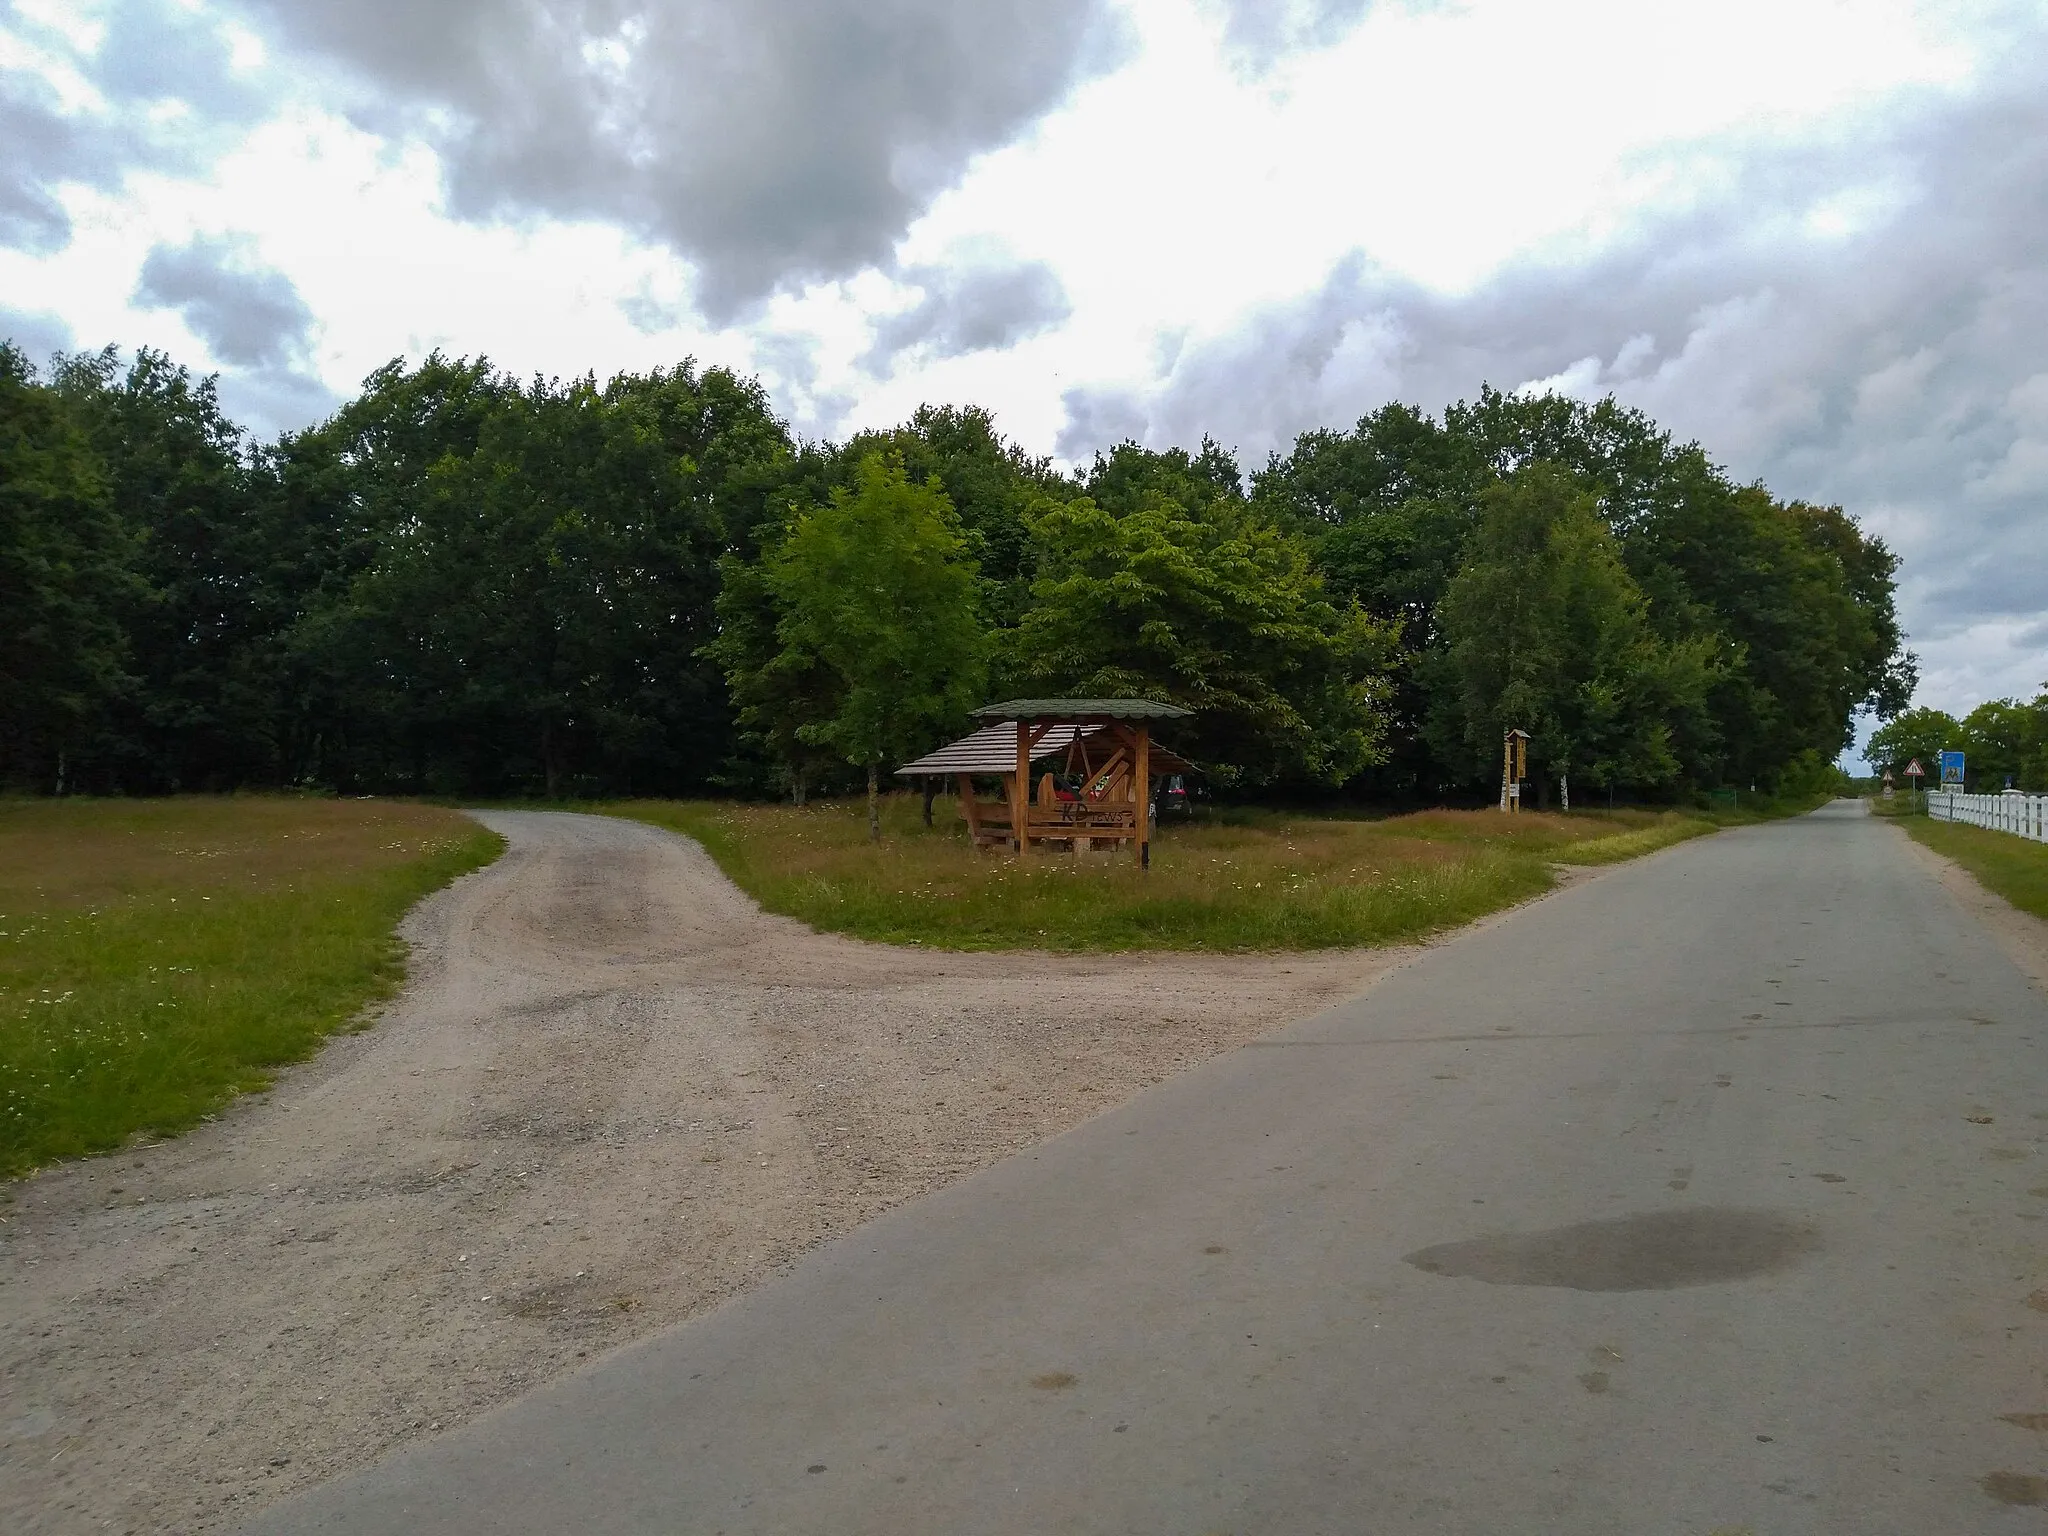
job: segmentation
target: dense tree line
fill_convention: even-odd
[[[550,793],[784,792],[868,782],[965,725],[973,702],[1016,694],[1139,694],[1199,711],[1175,742],[1226,788],[1421,798],[1486,793],[1506,726],[1529,729],[1543,780],[1660,797],[1726,784],[1780,787],[1834,759],[1858,710],[1896,715],[1914,686],[1893,608],[1894,557],[1838,508],[1780,502],[1619,405],[1485,392],[1434,417],[1397,403],[1344,430],[1311,431],[1250,476],[1217,444],[1155,452],[1126,442],[1070,474],[1004,440],[983,410],[926,407],[901,426],[834,444],[795,440],[755,382],[714,367],[520,383],[477,359],[387,365],[327,422],[257,443],[224,416],[214,387],[154,352],[64,355],[42,369],[0,346],[0,783],[39,792],[132,792],[314,784],[349,792]]]
[[[1879,727],[1866,748],[1866,758],[1882,772],[1890,773],[1900,787],[1908,787],[1904,770],[1917,759],[1923,769],[1922,788],[1939,784],[1939,753],[1946,749],[1965,752],[1967,785],[1972,792],[1996,792],[2009,786],[2038,793],[2048,792],[2048,684],[2030,703],[2010,698],[1986,701],[1959,719],[1937,709],[1923,707],[1906,710]]]

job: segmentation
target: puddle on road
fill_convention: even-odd
[[[1592,1291],[1623,1291],[1668,1289],[1746,1279],[1786,1269],[1819,1247],[1814,1229],[1794,1219],[1769,1211],[1711,1208],[1689,1208],[1580,1223],[1540,1232],[1491,1236],[1432,1246],[1408,1255],[1405,1261],[1429,1273],[1506,1285],[1546,1286]]]

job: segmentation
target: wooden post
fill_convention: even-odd
[[[1134,778],[1137,815],[1137,835],[1136,840],[1138,859],[1141,869],[1149,869],[1150,795],[1149,751],[1149,724],[1141,720],[1136,726],[1136,744]]]
[[[1014,850],[1022,858],[1029,850],[1029,808],[1030,738],[1028,722],[1020,720],[1016,723],[1017,735],[1017,750],[1015,771],[1011,784],[1013,839]]]
[[[963,814],[970,834],[970,848],[978,852],[980,844],[980,830],[977,804],[971,774],[958,774],[956,781]]]

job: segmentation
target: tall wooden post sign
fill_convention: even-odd
[[[1527,776],[1527,750],[1531,735],[1517,728],[1504,732],[1504,763],[1500,809],[1504,812],[1519,812],[1521,798],[1521,783]]]

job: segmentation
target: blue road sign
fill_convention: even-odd
[[[1943,750],[1940,754],[1941,783],[1945,788],[1951,786],[1960,789],[1965,781],[1965,753],[1958,750]]]

